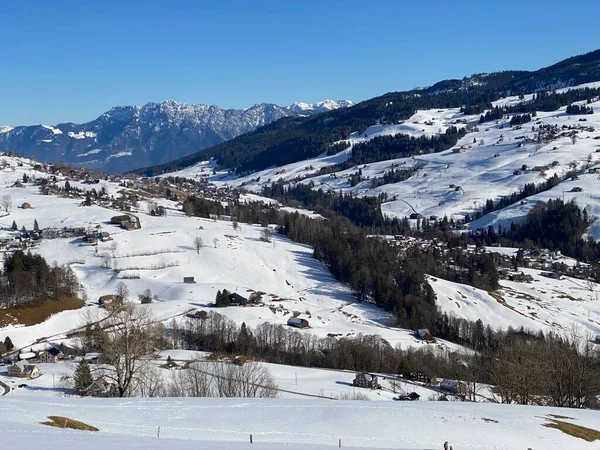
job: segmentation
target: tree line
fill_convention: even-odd
[[[1,307],[21,306],[40,303],[58,298],[75,296],[79,289],[79,284],[73,271],[67,266],[49,265],[41,255],[19,250],[5,255],[3,270],[0,276],[0,303]]]

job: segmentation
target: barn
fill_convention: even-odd
[[[235,306],[235,305],[239,306],[243,306],[247,304],[248,303],[248,299],[236,293],[231,293],[229,296],[230,305]]]
[[[304,319],[297,317],[290,317],[287,322],[288,325],[294,327],[303,329],[304,328],[309,328],[309,322],[305,319]]]

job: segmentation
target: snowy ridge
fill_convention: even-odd
[[[335,109],[344,108],[350,107],[354,105],[354,102],[347,100],[331,100],[327,99],[316,103],[310,103],[296,102],[289,106],[288,109],[297,114],[302,115],[306,115],[330,111]]]

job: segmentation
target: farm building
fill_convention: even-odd
[[[581,192],[584,190],[580,187],[573,187],[570,192]]]
[[[107,295],[104,295],[99,298],[98,302],[99,306],[103,307],[109,310],[112,310],[120,308],[123,306],[123,297],[116,295],[111,294]]]
[[[309,328],[309,322],[305,319],[304,319],[297,317],[290,317],[287,322],[288,325],[294,327],[303,329],[304,328]]]
[[[598,335],[596,335],[595,339],[595,343],[600,344],[600,334]]]
[[[420,339],[422,341],[429,343],[435,343],[436,341],[435,337],[430,333],[428,329],[418,329],[416,333],[416,337]]]
[[[8,369],[8,376],[12,377],[25,378],[35,378],[39,376],[39,368],[25,360],[23,360],[11,365]]]
[[[24,202],[23,204],[22,202],[21,208],[24,209],[30,209],[32,208],[30,203]]]
[[[399,395],[397,399],[401,401],[416,401],[420,399],[420,395],[415,392],[411,392],[413,393],[403,393]]]
[[[248,299],[236,293],[231,293],[229,296],[230,305],[235,306],[235,305],[239,306],[243,306],[247,304],[248,303]]]
[[[403,376],[411,380],[411,381],[415,381],[427,384],[437,384],[437,379],[434,373],[426,368],[421,369],[406,375]]]
[[[596,174],[600,174],[600,167],[595,167],[593,168],[589,168],[588,171],[589,173]]]
[[[188,284],[194,284],[195,282],[195,278],[193,277],[183,277],[183,283]]]
[[[466,395],[467,391],[467,387],[466,383],[462,382],[463,381],[444,379],[440,384],[440,388],[445,391],[458,395],[462,396]]]
[[[88,364],[102,364],[104,360],[104,355],[101,353],[86,353],[83,358]]]
[[[31,352],[22,352],[18,355],[18,359],[22,361],[28,360],[32,360],[36,358],[37,356],[38,355],[34,352],[30,351]]]
[[[55,363],[62,359],[63,355],[57,348],[53,347],[39,354],[39,361],[42,363]]]
[[[454,153],[465,153],[467,151],[467,147],[463,146],[459,148],[453,148],[452,151]]]
[[[377,376],[368,373],[362,372],[358,372],[353,381],[353,385],[358,387],[374,389],[378,389],[380,387],[379,385]]]

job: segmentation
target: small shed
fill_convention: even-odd
[[[422,341],[429,343],[435,343],[436,341],[435,337],[430,333],[428,329],[418,329],[416,333],[416,337],[420,339]]]
[[[453,148],[452,151],[454,153],[463,153],[467,152],[467,147],[463,146],[459,147],[461,148]]]
[[[467,394],[467,386],[464,382],[457,380],[444,379],[444,380],[440,382],[440,388],[445,391],[454,394],[458,395],[463,396]]]
[[[364,372],[360,372],[356,374],[356,375],[353,381],[353,385],[359,387],[365,388],[376,389],[380,388],[377,376]]]
[[[24,209],[31,209],[32,207],[30,203],[26,202],[24,202],[23,204],[22,202],[21,208]]]
[[[584,190],[580,187],[573,187],[571,190],[571,192],[581,192]]]
[[[236,293],[231,293],[229,296],[230,305],[235,306],[235,305],[239,306],[243,306],[247,304],[248,303],[248,299]]]
[[[99,306],[103,307],[109,310],[112,310],[120,308],[123,306],[123,297],[116,295],[108,294],[110,295],[104,295],[99,298],[98,302]]]
[[[398,400],[403,401],[417,401],[420,399],[420,395],[415,392],[411,392],[413,393],[402,393],[398,396]]]
[[[104,361],[104,355],[101,353],[86,353],[83,358],[88,364],[102,364]]]
[[[598,344],[600,344],[600,334],[598,335],[596,335],[595,339],[595,343]]]
[[[195,282],[195,278],[193,277],[183,277],[183,283],[188,284],[194,284]]]
[[[111,217],[110,222],[111,224],[118,225],[122,225],[122,223],[127,222],[128,222],[132,219],[131,218],[130,216],[125,214],[126,215],[119,215]]]
[[[309,328],[309,324],[308,320],[298,317],[290,317],[287,322],[288,325],[294,327],[303,329],[305,328]]]

